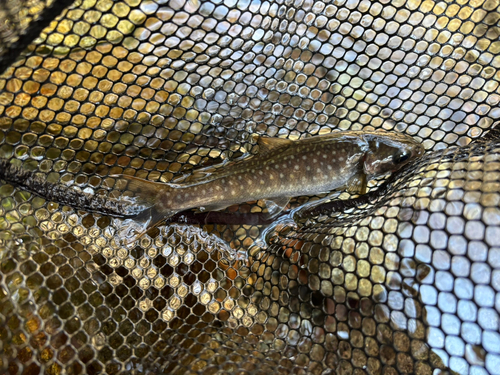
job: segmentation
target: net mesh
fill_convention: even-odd
[[[499,0],[445,1],[313,1],[196,1],[88,1],[76,1],[45,28],[0,78],[0,156],[53,182],[69,185],[83,192],[117,197],[123,190],[110,175],[124,173],[164,183],[198,166],[209,165],[253,149],[251,134],[296,139],[337,130],[381,129],[405,132],[423,143],[428,152],[394,179],[383,196],[365,205],[303,218],[295,226],[287,223],[271,226],[265,247],[256,244],[265,227],[254,225],[163,225],[131,246],[122,246],[114,234],[124,222],[106,216],[73,209],[30,194],[5,181],[0,187],[0,370],[6,374],[377,374],[415,373],[500,374],[500,139],[480,137],[499,120],[500,6]],[[3,2],[2,9],[22,9],[17,21],[28,31],[40,26],[30,7],[49,7],[49,3]],[[229,208],[230,213],[258,213],[264,209],[260,201]],[[10,34],[0,28],[2,53],[12,52]],[[319,197],[301,197],[291,202],[294,207]],[[8,27],[8,12],[0,13],[1,27]]]

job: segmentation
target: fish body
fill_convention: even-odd
[[[264,199],[272,200],[287,197],[313,195],[330,191],[346,185],[358,170],[357,166],[365,151],[366,143],[353,137],[345,136],[332,142],[323,137],[310,138],[298,141],[285,142],[281,145],[275,145],[267,152],[261,152],[247,160],[243,160],[218,171],[206,178],[187,186],[181,184],[176,186],[172,185],[170,191],[174,194],[162,196],[158,202],[166,208],[181,210],[203,207],[207,210],[211,210],[215,207],[222,207],[249,201]]]
[[[287,139],[258,137],[259,152],[255,155],[214,168],[210,167],[194,173],[200,175],[199,179],[177,183],[157,183],[129,176],[119,175],[129,181],[128,189],[135,193],[134,199],[136,203],[149,209],[152,224],[181,211],[195,208],[207,210],[216,210],[244,202],[264,199],[274,204],[279,213],[291,197],[320,194],[344,187],[355,193],[365,193],[367,180],[399,169],[413,159],[423,154],[424,150],[420,144],[407,135],[391,132],[345,131],[293,141]]]

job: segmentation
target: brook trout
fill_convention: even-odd
[[[424,153],[424,148],[411,137],[400,133],[376,131],[345,131],[302,139],[296,141],[278,138],[258,137],[259,152],[255,155],[237,160],[218,167],[209,167],[194,172],[190,180],[174,183],[163,183],[153,182],[126,175],[114,175],[128,181],[128,189],[136,194],[132,199],[134,203],[146,208],[139,216],[141,220],[148,220],[143,228],[147,229],[160,223],[164,219],[178,212],[195,208],[202,210],[219,210],[235,204],[264,199],[271,215],[279,213],[286,205],[291,197],[319,194],[342,188],[352,193],[365,194],[368,180],[399,169],[412,160]]]

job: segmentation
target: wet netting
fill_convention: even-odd
[[[82,209],[75,209],[27,192],[12,181],[0,181],[0,374],[371,374],[500,374],[500,138],[495,131],[484,137],[500,118],[500,0],[419,1],[200,0],[85,0],[63,7],[55,1],[0,1],[0,42],[2,63],[11,60],[0,78],[0,157],[46,181],[112,201],[125,190],[112,175],[123,173],[166,183],[197,167],[211,165],[254,150],[253,134],[295,139],[342,130],[382,129],[407,133],[426,146],[426,154],[386,181],[371,181],[369,199],[350,200],[346,192],[317,209],[296,214],[296,221],[279,220],[269,225],[240,221],[263,212],[263,202],[250,202],[226,209],[235,222],[202,224],[181,222],[164,224],[127,246],[115,236],[126,221]],[[299,197],[291,201],[290,209],[320,197]]]

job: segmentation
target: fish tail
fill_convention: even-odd
[[[124,189],[133,193],[132,196],[123,197],[123,199],[139,207],[145,208],[155,208],[159,213],[166,214],[176,211],[175,208],[168,204],[167,202],[173,202],[176,200],[171,199],[178,189],[167,183],[155,182],[133,176],[125,175],[113,175],[109,176],[119,180],[123,180],[127,183]]]
[[[72,186],[47,181],[46,177],[42,174],[36,173],[14,165],[9,159],[0,158],[0,180],[6,181],[46,200],[71,207],[78,210],[82,210],[117,217],[124,217],[137,214],[137,210],[125,202],[121,202],[117,200],[111,199],[104,195],[90,194],[77,190]]]
[[[166,219],[178,212],[179,210],[172,206],[172,203],[168,204],[168,202],[175,202],[175,194],[178,189],[167,183],[161,183],[145,180],[137,177],[125,175],[113,175],[112,177],[123,180],[127,182],[126,190],[131,191],[134,196],[123,198],[127,201],[142,211],[139,214],[126,220],[121,227],[118,234],[119,238],[127,243],[130,243],[138,239],[151,229],[158,226]]]

